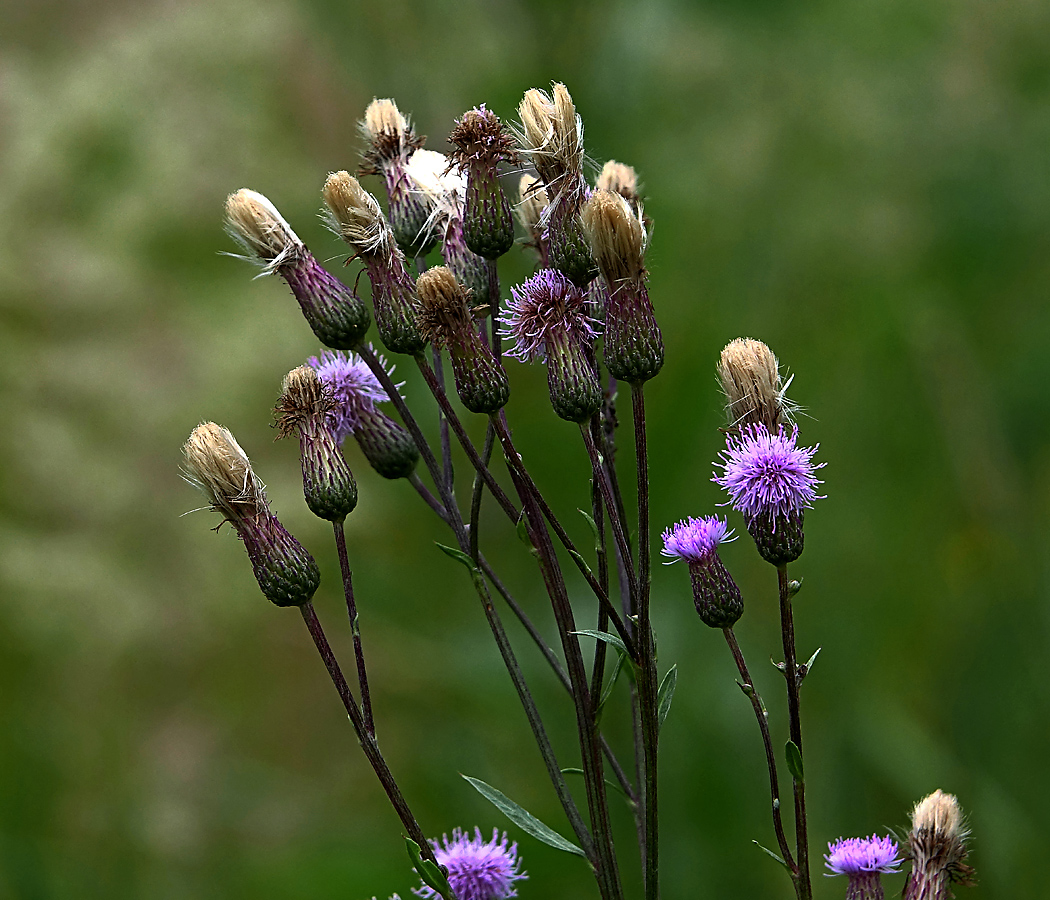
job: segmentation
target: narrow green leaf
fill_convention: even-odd
[[[593,517],[588,513],[582,509],[578,509],[578,511],[584,518],[588,524],[592,532],[594,539],[595,552],[601,552],[601,545],[599,529]]]
[[[469,555],[458,549],[435,542],[438,548],[451,558],[463,564],[469,569],[473,570],[475,566]]]
[[[658,727],[662,729],[670,709],[676,686],[677,676],[677,666],[675,663],[668,671],[664,677],[659,687],[657,700],[658,710]]]
[[[498,790],[478,779],[463,775],[462,777],[512,821],[532,836],[554,848],[585,857],[587,856],[582,849],[547,826]]]
[[[605,784],[611,789],[629,801],[629,798],[620,785],[605,777]],[[583,776],[585,774],[583,768],[573,767],[568,767],[561,769],[562,774],[567,774]]]
[[[571,633],[577,635],[592,637],[596,639],[601,640],[612,645],[626,655],[628,650],[619,636],[611,633],[593,630],[580,630]]]
[[[807,675],[810,671],[815,660],[821,651],[822,648],[818,647],[816,651],[812,655],[808,661],[805,665],[805,671]]]
[[[597,709],[597,713],[599,716],[612,692],[614,686],[622,670],[625,657],[623,653],[618,653],[616,662],[612,672],[605,685]]]
[[[778,854],[762,845],[756,841],[752,841],[752,843],[785,868],[790,873],[791,871],[789,866],[784,859],[779,856]]]
[[[537,555],[538,552],[531,539],[528,533],[528,529],[524,510],[521,512],[516,527],[516,532],[520,541],[527,546],[533,555]]]
[[[592,571],[583,556],[577,551],[573,550],[568,550],[570,555],[580,566],[582,570],[592,577],[593,577]]]
[[[802,755],[798,747],[793,741],[789,740],[785,746],[785,752],[788,768],[796,782],[801,784],[804,783],[804,775]]]

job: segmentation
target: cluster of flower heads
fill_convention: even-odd
[[[816,472],[823,464],[813,462],[818,446],[798,447],[798,428],[786,424],[795,408],[786,400],[777,359],[762,342],[740,338],[723,349],[718,370],[727,401],[726,447],[720,454],[720,468],[711,479],[728,493],[727,505],[743,515],[745,525],[763,558],[778,567],[796,560],[803,550],[803,514],[819,498]],[[690,518],[663,532],[663,555],[688,562],[698,612],[706,624],[722,628],[731,626],[743,611],[739,590],[718,557],[717,547],[731,535],[726,521],[713,517]]]
[[[828,845],[828,851],[824,857],[829,876],[844,875],[848,878],[846,900],[884,900],[881,875],[897,873],[906,860],[912,864],[903,892],[903,900],[951,900],[951,884],[972,885],[973,870],[966,864],[968,832],[956,796],[937,790],[918,802],[912,812],[912,821],[905,851],[901,854],[899,845],[892,837],[874,834],[869,837],[840,839]]]

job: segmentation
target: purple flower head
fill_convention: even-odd
[[[728,492],[731,506],[749,518],[763,516],[788,518],[812,506],[813,500],[821,498],[815,491],[821,482],[813,473],[824,464],[813,465],[813,458],[819,446],[797,447],[797,426],[788,435],[780,425],[774,434],[759,423],[741,427],[737,433],[727,436],[727,449],[721,453],[723,473],[711,479]]]
[[[475,835],[473,839],[460,829],[453,830],[451,842],[447,835],[443,835],[442,843],[432,842],[438,864],[447,868],[449,884],[458,900],[502,900],[517,896],[513,883],[528,876],[521,872],[516,843],[510,844],[506,835],[500,836],[498,829],[494,830],[492,840],[485,842],[479,829],[475,827]],[[427,900],[438,896],[431,888],[424,886],[413,890],[416,895]]]
[[[727,526],[727,522],[715,516],[697,518],[691,517],[678,523],[672,528],[665,530],[662,536],[664,544],[661,554],[670,558],[671,563],[679,559],[683,559],[689,562],[703,562],[710,558],[715,552],[718,545],[735,539]]]
[[[830,876],[845,874],[851,876],[872,873],[890,873],[897,872],[902,861],[898,854],[898,844],[889,836],[881,838],[874,834],[868,838],[844,838],[828,845],[828,852],[824,857]]]
[[[553,269],[542,269],[520,286],[512,287],[512,298],[500,322],[514,342],[514,347],[506,353],[526,362],[545,360],[549,344],[567,341],[587,345],[594,341],[600,330],[600,324],[588,315],[587,295],[560,272]]]
[[[389,397],[379,381],[359,356],[353,353],[325,351],[318,357],[310,357],[307,362],[317,373],[320,379],[332,389],[335,407],[329,414],[329,425],[338,444],[358,428],[363,414],[373,411],[376,403],[389,401]],[[378,356],[380,364],[386,367],[384,357]],[[389,373],[394,371],[390,366]]]

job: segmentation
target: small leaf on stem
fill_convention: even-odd
[[[461,563],[471,570],[475,569],[475,564],[469,555],[458,549],[444,545],[438,542],[435,542],[438,548],[451,558]]]
[[[795,781],[800,784],[804,783],[804,773],[802,756],[799,748],[793,741],[789,740],[785,746],[785,754],[788,767]]]
[[[662,728],[670,709],[676,686],[677,676],[677,665],[675,664],[668,671],[664,677],[659,687],[657,700],[658,714],[658,726],[661,730]]]
[[[578,509],[578,511],[584,518],[588,524],[593,534],[595,551],[600,553],[601,549],[601,546],[599,530],[593,517],[588,513],[582,509]]]
[[[752,843],[781,865],[791,874],[791,869],[784,859],[779,856],[778,854],[762,845],[756,841],[752,841]]]
[[[570,633],[577,635],[592,637],[612,645],[627,656],[627,649],[622,640],[618,635],[606,632],[593,630],[578,630]]]

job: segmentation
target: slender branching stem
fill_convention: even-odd
[[[352,574],[348,559],[343,521],[332,522],[340,567],[347,610],[352,633],[364,726],[371,737],[375,739],[375,729],[359,623],[359,617],[352,584]]]
[[[466,537],[465,530],[452,494],[443,476],[443,472],[433,452],[422,431],[390,376],[370,348],[362,344],[358,348],[358,353],[383,387],[416,444],[446,510],[455,511],[455,516],[450,513],[448,521],[456,534],[457,542]]]
[[[438,865],[430,843],[407,804],[375,740],[366,730],[361,712],[344,677],[312,604],[308,602],[301,606],[300,610],[309,632],[336,688],[347,712],[359,742],[379,781],[408,835],[419,846],[422,857]],[[451,895],[447,895],[445,900],[455,900]]]
[[[484,481],[479,471],[475,473],[471,499],[469,533],[471,550],[470,554],[473,559],[478,559],[480,517],[483,494]],[[487,468],[490,461],[495,439],[495,432],[494,427],[490,421],[486,427],[485,439],[481,459],[483,465]]]
[[[783,644],[785,658],[783,671],[787,686],[790,740],[797,746],[800,757],[803,753],[799,698],[801,679],[796,654],[791,595],[786,563],[777,567]],[[811,900],[812,890],[809,867],[808,834],[805,800],[805,785],[803,780],[793,776],[795,816],[796,854],[799,871],[799,900]]]
[[[741,677],[740,687],[752,704],[761,733],[765,752],[770,784],[771,806],[773,822],[779,847],[783,858],[788,865],[797,893],[799,889],[798,869],[791,852],[783,827],[776,758],[771,739],[766,708],[748,670],[745,660],[732,628],[728,627],[722,630]]]
[[[587,677],[572,610],[562,573],[531,483],[511,440],[504,420],[492,417],[525,512],[531,540],[536,549],[542,577],[557,621],[575,706],[585,784],[597,855],[596,876],[602,896],[608,900],[618,900],[623,896],[613,846],[601,752]]]
[[[414,471],[408,477],[409,482],[421,497],[427,504],[442,520],[446,524],[451,526],[451,523],[443,505],[430,491]]]
[[[571,683],[560,661],[522,607],[517,602],[482,554],[478,559],[481,569],[525,629],[566,691],[571,694]],[[636,796],[634,788],[605,737],[600,736],[602,748],[618,782],[632,804],[636,803]]]
[[[648,459],[643,384],[636,384],[631,387],[636,456],[638,516],[638,564],[636,584],[638,638],[640,654],[640,670],[638,674],[638,693],[642,740],[645,759],[646,803],[645,816],[646,829],[645,890],[647,900],[658,900],[659,848],[658,791],[658,677],[654,635],[651,627],[649,611],[650,577]]]
[[[454,481],[453,466],[451,452],[451,441],[448,420],[439,404],[438,418],[442,463],[442,475],[447,487],[451,492]],[[439,387],[441,394],[445,395],[445,383],[443,363],[440,351],[435,347],[431,347],[432,365],[436,383]]]
[[[598,482],[603,498],[610,513],[610,523],[614,537],[622,558],[626,560],[630,560],[630,552],[625,523],[614,514],[615,505],[605,468],[600,454],[590,432],[586,426],[581,426],[581,434],[591,462],[594,480]],[[632,571],[628,566],[627,573],[629,591],[632,598],[637,597],[637,585]],[[632,602],[632,608],[636,605]]]
[[[605,543],[604,510],[602,503],[600,487],[592,474],[591,487],[591,514],[596,530],[596,551],[599,583],[608,594],[609,579],[607,553]],[[592,671],[591,692],[597,715],[598,707],[603,690],[603,682],[607,648],[605,641],[599,641],[596,645]],[[607,608],[599,604],[597,624],[597,631],[602,632],[607,630],[609,617]],[[593,435],[597,432],[597,417],[593,417],[589,424]]]
[[[562,772],[534,701],[513,651],[480,569],[471,568],[471,578],[501,655],[520,699],[550,778],[572,828],[593,866],[598,862],[592,837],[584,822],[568,789]]]

